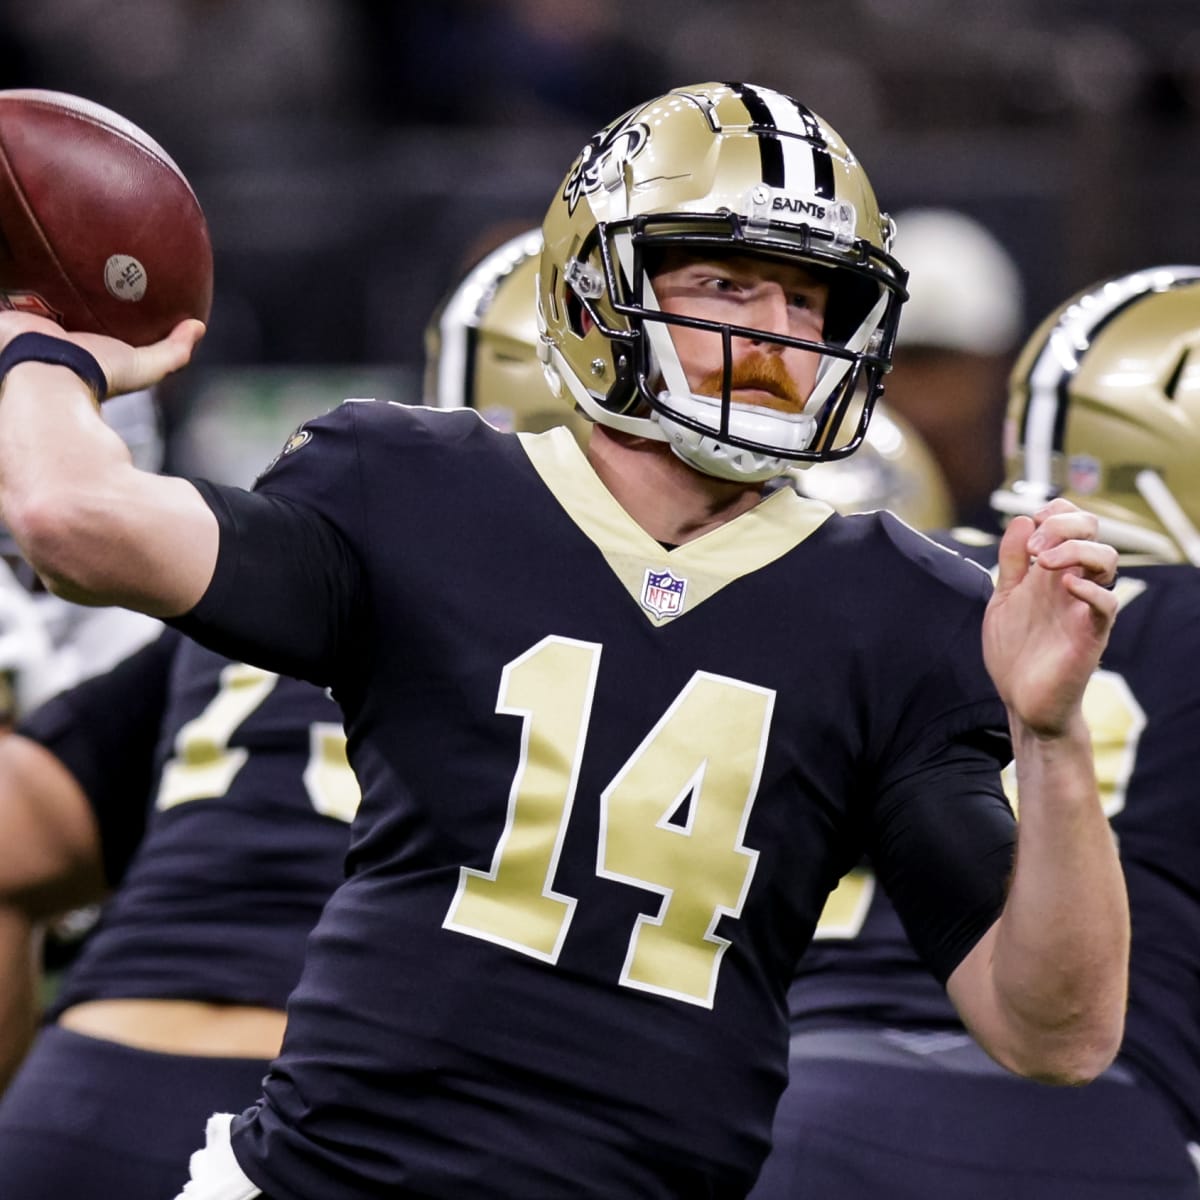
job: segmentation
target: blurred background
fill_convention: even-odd
[[[196,364],[165,397],[174,466],[248,482],[297,420],[353,394],[413,400],[419,392],[423,327],[438,299],[463,268],[506,233],[536,223],[579,147],[594,130],[630,106],[672,86],[712,79],[748,79],[793,94],[829,120],[862,159],[886,210],[934,207],[970,216],[1008,257],[1020,284],[1006,339],[985,339],[987,352],[1002,358],[1064,296],[1108,273],[1199,257],[1195,213],[1200,184],[1200,7],[1191,0],[813,0],[787,6],[765,0],[443,0],[427,5],[368,0],[26,0],[0,15],[0,87],[37,86],[73,92],[114,108],[160,140],[188,175],[209,218],[216,259],[216,296],[210,331]]]

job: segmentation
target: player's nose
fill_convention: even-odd
[[[789,333],[790,323],[790,314],[787,294],[781,286],[770,282],[758,289],[752,302],[751,320],[747,324],[753,328],[762,331],[767,337],[752,339],[754,345],[760,348],[782,350],[780,343],[770,341],[769,336],[784,336]]]

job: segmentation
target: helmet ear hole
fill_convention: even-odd
[[[551,268],[549,277],[550,281],[548,287],[542,290],[541,295],[548,308],[548,315],[551,322],[558,323],[564,318],[559,309],[558,295],[559,271],[556,265]]]
[[[1190,351],[1185,350],[1180,355],[1174,367],[1164,385],[1164,394],[1168,400],[1174,401],[1178,387],[1189,358]]]
[[[590,317],[581,299],[572,290],[567,290],[564,298],[566,322],[569,329],[579,337],[583,337],[590,327]]]

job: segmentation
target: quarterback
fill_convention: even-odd
[[[787,1063],[786,987],[835,882],[869,850],[932,971],[986,1050],[1011,1070],[1058,1083],[1088,1080],[1109,1065],[1122,1035],[1129,920],[1120,868],[1098,800],[1081,697],[1115,616],[1115,551],[1095,539],[1096,519],[1061,499],[1013,521],[1001,546],[999,582],[882,513],[852,518],[768,482],[795,464],[843,457],[862,441],[893,347],[906,281],[866,175],[834,130],[796,100],[750,84],[706,84],[678,89],[625,114],[586,144],[548,208],[537,279],[542,358],[549,386],[594,422],[585,452],[568,431],[503,434],[473,413],[350,401],[299,430],[250,492],[134,471],[95,418],[96,392],[138,387],[184,365],[201,330],[192,322],[141,351],[7,313],[0,321],[0,502],[27,555],[61,594],[153,612],[227,655],[332,688],[362,792],[346,872],[311,936],[281,1050],[253,1107],[210,1120],[207,1148],[193,1156],[190,1197],[743,1197],[761,1165]],[[1015,752],[1022,816],[1019,836],[999,777]]]

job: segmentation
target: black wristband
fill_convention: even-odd
[[[97,403],[103,402],[107,395],[107,380],[97,359],[88,351],[68,340],[36,332],[26,332],[14,337],[0,353],[0,383],[12,368],[23,362],[34,361],[67,367],[80,377],[94,393]]]

